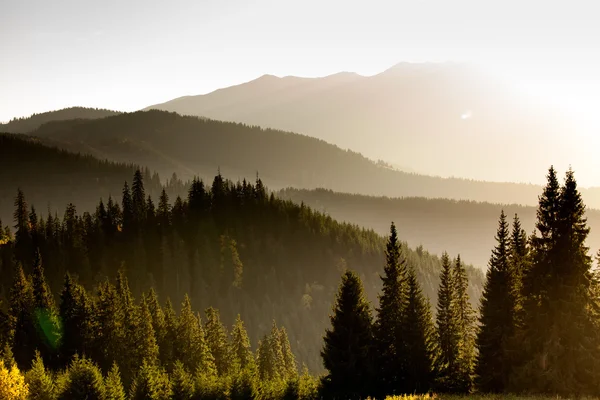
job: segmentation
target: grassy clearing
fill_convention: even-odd
[[[498,395],[451,395],[436,394],[432,395],[415,395],[393,396],[388,396],[385,400],[468,400],[535,400],[542,400],[559,399],[564,400],[571,399],[570,397],[550,396],[528,396],[508,395],[504,394]],[[598,397],[581,397],[577,400],[600,400]]]

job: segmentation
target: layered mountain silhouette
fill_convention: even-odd
[[[45,143],[70,151],[93,155],[101,159],[144,165],[166,177],[175,172],[184,179],[190,179],[195,175],[209,180],[219,168],[225,176],[254,179],[257,173],[271,189],[291,187],[307,189],[324,188],[342,192],[379,196],[440,198],[534,205],[541,190],[540,186],[530,184],[498,183],[435,177],[403,172],[369,159],[358,153],[345,150],[321,140],[298,134],[235,123],[217,121],[154,110],[146,112],[126,113],[100,119],[56,121],[45,124],[32,133]],[[600,208],[600,188],[583,189],[586,202],[591,207]]]
[[[119,112],[105,109],[78,107],[71,107],[63,109],[36,114],[27,117],[19,118],[15,118],[5,124],[0,124],[0,132],[23,133],[27,133],[39,128],[42,124],[54,121],[58,121],[76,119],[93,119],[102,118],[119,114]]]
[[[341,73],[321,78],[278,77],[265,75],[253,81],[219,90],[203,95],[183,97],[145,108],[157,109],[302,133],[359,152],[372,159],[382,159],[419,173],[448,177],[453,176],[481,180],[527,182],[542,182],[545,169],[550,163],[562,170],[575,161],[574,169],[584,169],[583,161],[573,145],[564,141],[565,134],[573,135],[576,131],[571,120],[555,111],[538,105],[494,76],[489,76],[470,66],[461,64],[421,64],[401,63],[377,75],[366,77],[351,73]]]
[[[277,196],[299,203],[303,202],[315,210],[323,212],[340,221],[344,221],[373,229],[380,234],[387,233],[389,221],[395,221],[399,233],[411,247],[416,248],[420,245],[437,255],[446,250],[452,254],[459,253],[464,260],[479,267],[487,267],[491,250],[497,243],[494,238],[501,209],[511,220],[517,213],[527,234],[533,232],[536,219],[536,207],[511,204],[494,204],[486,202],[460,201],[445,199],[430,199],[413,197],[401,198],[394,198],[354,195],[321,189],[313,190],[290,189],[279,190]],[[586,215],[591,230],[588,243],[593,250],[600,242],[600,210],[588,209]]]
[[[504,208],[507,214],[519,213],[528,232],[532,231],[537,197],[543,189],[539,186],[437,178],[398,171],[384,164],[374,162],[356,153],[346,151],[320,140],[297,134],[191,117],[160,111],[121,114],[101,119],[56,121],[45,124],[35,131],[35,137],[24,135],[0,135],[1,180],[4,184],[0,196],[2,207],[0,217],[5,221],[11,219],[12,203],[18,186],[45,214],[47,207],[58,211],[74,198],[82,210],[92,211],[98,198],[110,194],[118,197],[124,181],[130,179],[135,165],[149,166],[151,171],[160,171],[163,182],[175,172],[183,179],[199,176],[209,183],[219,169],[225,176],[253,181],[257,172],[270,189],[293,187],[301,189],[285,189],[277,194],[298,203],[303,202],[338,219],[386,233],[391,219],[397,223],[402,238],[412,246],[423,245],[437,255],[444,250],[462,254],[465,260],[481,267],[486,266],[500,209]],[[588,206],[600,208],[599,188],[581,190]],[[590,209],[588,216],[592,228],[600,223],[600,213]],[[146,182],[155,195],[160,186],[156,176]],[[590,244],[598,241],[592,229]],[[96,157],[121,163],[101,162]],[[494,202],[500,204],[480,203],[472,200]],[[63,150],[85,154],[79,156]],[[364,196],[372,194],[389,197]],[[514,205],[519,202],[530,207]],[[64,149],[59,151],[47,145]]]
[[[24,135],[8,134],[0,134],[0,219],[12,226],[13,205],[18,189],[22,190],[30,203],[35,204],[38,213],[47,216],[49,211],[62,213],[67,204],[72,202],[78,206],[81,211],[94,211],[100,197],[107,201],[108,196],[120,197],[124,181],[130,181],[137,166],[130,164],[120,164],[99,160],[88,155],[73,154],[56,148],[44,145],[41,140]],[[146,184],[148,192],[156,196],[160,195],[161,185],[159,179],[147,172]]]

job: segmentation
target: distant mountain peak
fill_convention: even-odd
[[[263,80],[276,80],[281,79],[281,78],[271,74],[265,74],[259,77],[260,78],[255,79],[256,81]]]

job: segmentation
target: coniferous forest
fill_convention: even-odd
[[[61,217],[51,213],[42,218],[20,189],[15,196],[13,226],[3,228],[0,237],[0,293],[3,301],[0,316],[0,398],[29,399],[361,399],[411,394],[525,393],[529,394],[600,395],[600,286],[586,240],[588,234],[583,203],[572,171],[568,171],[562,185],[552,167],[538,205],[536,231],[528,237],[517,216],[501,214],[482,293],[477,290],[478,274],[462,262],[459,255],[438,258],[423,251],[411,251],[400,241],[401,229],[392,223],[388,238],[336,221],[308,208],[270,196],[260,180],[234,183],[217,174],[210,186],[194,178],[186,198],[170,199],[165,189],[156,200],[145,191],[143,172],[136,171],[131,184],[125,183],[120,197],[100,199],[95,212],[79,214],[71,203]]]

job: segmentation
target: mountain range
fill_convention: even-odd
[[[486,74],[469,65],[448,63],[417,64],[401,63],[377,75],[363,76],[352,73],[340,73],[320,78],[280,77],[265,75],[255,80],[202,95],[180,97],[164,103],[149,106],[145,110],[156,109],[301,133],[359,152],[372,159],[381,159],[422,174],[492,181],[541,183],[546,169],[551,163],[560,169],[566,169],[570,163],[578,170],[588,170],[595,161],[582,155],[581,146],[574,140],[565,141],[577,132],[576,123],[558,110],[543,106],[498,77]]]

